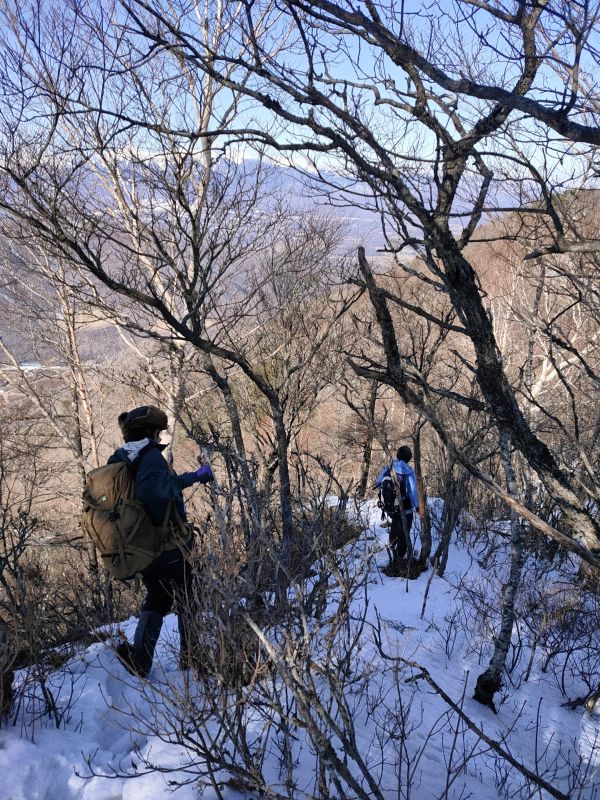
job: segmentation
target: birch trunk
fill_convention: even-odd
[[[520,585],[522,566],[522,530],[520,518],[515,511],[511,511],[511,560],[509,578],[503,592],[500,630],[495,642],[494,653],[486,670],[478,676],[474,694],[475,699],[495,710],[493,699],[496,692],[502,687],[502,675],[511,641],[515,617],[515,603]],[[510,435],[505,430],[500,437],[500,448],[508,491],[515,497],[518,493],[516,477],[512,461]]]
[[[68,353],[71,376],[71,402],[74,426],[73,439],[77,457],[77,462],[82,492],[86,482],[86,459],[84,451],[84,440],[89,441],[91,459],[93,468],[99,466],[99,462],[95,439],[91,407],[87,390],[83,368],[79,353],[75,314],[64,291],[59,287],[61,309],[65,325],[68,344]],[[89,569],[94,579],[96,591],[100,594],[98,558],[94,544],[86,533],[85,540]],[[85,430],[81,421],[85,419]]]

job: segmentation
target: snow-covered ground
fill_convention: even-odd
[[[389,660],[386,667],[374,642],[379,630],[382,649],[391,656],[418,663],[469,719],[525,767],[538,774],[565,797],[600,798],[600,717],[580,709],[568,711],[552,672],[541,673],[540,652],[532,659],[528,675],[502,695],[497,715],[471,698],[476,678],[487,664],[481,657],[489,643],[478,652],[472,640],[486,635],[475,624],[478,609],[463,605],[468,586],[485,586],[489,573],[462,546],[452,545],[447,575],[431,579],[431,571],[412,581],[386,577],[378,569],[386,563],[387,530],[378,527],[379,514],[372,503],[367,509],[370,525],[359,545],[352,545],[358,563],[374,550],[365,591],[354,598],[351,615],[366,622],[355,665],[371,676],[350,703],[356,716],[356,741],[383,798],[458,798],[550,797],[550,792],[532,787],[521,773],[478,737],[415,668]],[[189,766],[190,758],[183,748],[146,733],[133,720],[156,719],[156,707],[186,680],[177,669],[175,616],[167,617],[149,683],[128,676],[107,644],[94,644],[58,670],[49,683],[59,707],[54,719],[36,714],[42,704],[31,699],[21,708],[14,725],[0,729],[0,800],[157,800],[174,796],[179,800],[213,800],[219,796],[213,787],[184,782],[194,775],[177,769]],[[315,757],[302,727],[295,732],[293,760],[298,799],[309,797],[315,786]],[[264,771],[273,784],[283,783],[276,750],[265,758]],[[252,797],[223,778],[221,797],[226,800]],[[120,625],[131,640],[136,619]],[[136,774],[136,778],[104,777],[111,774]],[[530,664],[526,648],[519,656],[522,663]],[[163,769],[147,772],[146,761]],[[256,728],[260,721],[248,718],[248,724]],[[350,769],[357,773],[356,764],[349,758]],[[573,697],[582,687],[573,685]]]

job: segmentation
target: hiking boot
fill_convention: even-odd
[[[137,674],[144,676],[150,672],[155,649],[160,633],[163,621],[163,616],[157,612],[153,611],[143,610],[140,615],[134,637],[133,645],[131,648],[133,664],[135,664]]]
[[[150,669],[140,663],[139,656],[134,648],[127,642],[122,642],[117,646],[115,651],[118,659],[129,673],[137,677],[145,678],[149,673]]]

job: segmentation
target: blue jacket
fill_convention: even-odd
[[[418,511],[419,506],[415,472],[412,467],[400,460],[394,459],[392,463],[394,470],[398,476],[402,476],[406,477],[407,496],[413,509]],[[375,486],[379,487],[383,479],[390,471],[390,467],[386,466],[380,472],[375,482]]]
[[[134,474],[134,499],[142,501],[154,525],[160,526],[164,525],[170,499],[174,502],[181,517],[187,520],[182,490],[196,483],[198,479],[195,472],[188,472],[178,475],[171,471],[161,452],[165,447],[151,440],[143,440],[139,442],[131,442],[118,449],[108,460],[108,464],[122,461],[132,466]],[[168,520],[176,524],[176,517],[173,510]]]

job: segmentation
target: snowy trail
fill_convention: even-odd
[[[44,719],[27,728],[23,717],[16,726],[0,729],[0,800],[165,800],[174,796],[179,800],[216,800],[216,792],[189,784],[172,791],[169,781],[186,777],[181,773],[150,773],[131,779],[90,776],[85,758],[92,758],[96,770],[104,772],[140,764],[140,752],[158,765],[173,770],[186,762],[184,750],[154,737],[128,731],[125,713],[132,708],[142,719],[151,713],[152,694],[183,680],[177,671],[173,645],[177,635],[175,617],[166,618],[150,683],[144,684],[126,673],[107,644],[96,643],[68,663],[53,681],[65,698],[73,687],[75,693],[69,717],[59,729]],[[567,762],[575,746],[589,762],[589,790],[577,796],[587,800],[600,796],[600,717],[581,710],[568,711],[554,682],[535,665],[529,680],[517,688],[495,714],[471,698],[474,682],[483,665],[464,651],[464,636],[475,632],[458,629],[449,636],[448,626],[456,609],[456,584],[467,571],[479,580],[467,552],[454,547],[447,576],[432,580],[424,618],[420,615],[429,572],[410,582],[387,577],[374,567],[369,579],[367,623],[384,622],[385,645],[391,652],[422,664],[456,703],[462,699],[464,712],[488,734],[529,767],[535,768],[535,752],[564,753]],[[449,725],[448,706],[422,681],[403,684],[403,701],[412,702],[412,717],[416,722],[405,744],[405,762],[397,760],[402,743],[392,737],[381,745],[380,789],[386,799],[399,798],[398,781],[405,782],[407,769],[413,773],[412,797],[421,800],[438,797],[446,784],[446,765],[456,743]],[[484,748],[471,737],[476,754],[451,784],[448,797],[488,800],[511,796],[524,782],[515,771],[481,753]],[[362,751],[376,756],[373,718],[396,700],[392,686],[381,682],[383,705],[367,714],[360,697],[356,700],[357,740]],[[296,756],[298,786],[309,792],[314,785],[314,761],[309,747],[299,734]],[[373,686],[377,688],[379,656],[372,641],[366,641],[360,652],[361,663],[373,666]],[[386,530],[377,526],[377,511],[371,507],[371,533],[377,547],[381,546],[380,567],[385,563]],[[223,787],[224,800],[241,800],[245,795],[229,787]],[[279,769],[274,757],[265,768],[276,783]],[[132,618],[120,626],[130,639],[137,620]],[[470,735],[460,732],[461,746],[469,747]]]

